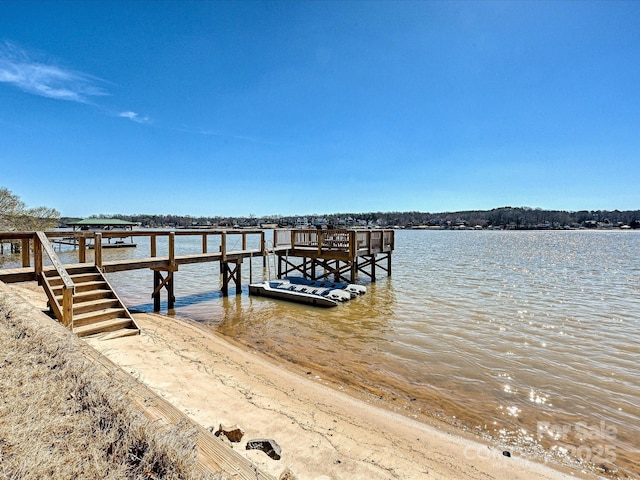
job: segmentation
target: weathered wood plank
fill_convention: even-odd
[[[36,280],[35,271],[33,267],[9,269],[0,269],[0,281],[7,283],[14,283],[21,282],[32,281]]]

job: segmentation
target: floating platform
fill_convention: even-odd
[[[263,296],[321,307],[334,307],[342,302],[346,302],[366,292],[366,287],[359,285],[344,283],[340,283],[321,281],[313,281],[298,277],[291,277],[289,279],[266,281],[249,285],[249,293],[252,295]]]
[[[317,289],[300,285],[293,284],[285,280],[276,280],[250,284],[249,291],[250,295],[262,296],[315,306],[328,308],[337,306],[339,301],[345,301],[351,297],[348,293],[346,299],[341,295],[330,295],[332,291],[328,289]]]

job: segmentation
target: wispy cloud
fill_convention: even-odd
[[[40,61],[27,51],[9,42],[4,42],[0,47],[0,82],[10,84],[24,91],[32,94],[55,99],[86,103],[91,103],[91,98],[108,95],[100,85],[103,81],[95,77],[69,69],[51,62]]]
[[[0,83],[5,83],[31,94],[54,99],[81,103],[93,105],[107,115],[113,115],[143,124],[150,123],[150,118],[133,111],[124,111],[114,114],[114,110],[98,105],[95,99],[111,95],[102,87],[109,82],[94,76],[62,66],[48,59],[42,59],[43,55],[28,51],[10,42],[0,42]]]
[[[119,117],[128,119],[135,122],[140,123],[149,123],[150,119],[146,116],[141,116],[137,113],[132,111],[126,111],[124,112],[120,112],[118,115]]]

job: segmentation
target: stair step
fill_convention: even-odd
[[[87,265],[83,266],[68,266],[65,268],[66,272],[70,275],[75,274],[92,273],[96,273],[96,267],[92,265]],[[56,276],[57,274],[56,270],[50,267],[44,269],[43,273],[48,276]]]
[[[108,289],[108,284],[101,280],[99,281],[95,281],[80,283],[74,283],[76,293],[84,292],[99,289]],[[62,284],[52,287],[55,296],[61,295],[62,289]]]
[[[102,277],[100,273],[94,272],[86,272],[88,273],[75,274],[71,274],[70,277],[74,283],[83,283],[97,281],[102,281]]]
[[[108,289],[108,285],[105,281],[101,280],[94,281],[79,283],[75,284],[76,293],[94,290],[99,289]]]
[[[95,300],[107,298],[116,298],[111,290],[104,288],[100,289],[96,289],[76,291],[75,295],[73,296],[74,300],[74,304]],[[56,298],[60,303],[62,300],[62,290],[57,288],[54,292]]]
[[[115,298],[113,292],[110,290],[102,288],[104,289],[95,289],[84,291],[78,292],[76,289],[76,293],[73,297],[74,305],[85,302],[95,301],[108,298],[113,299]],[[62,299],[61,294],[56,298]]]
[[[108,332],[121,330],[129,326],[133,326],[131,319],[124,317],[116,317],[90,324],[74,327],[73,331],[79,336],[81,337],[103,332]],[[136,330],[130,334],[132,335],[137,334],[137,329],[131,327],[131,330]]]
[[[66,269],[68,274],[73,275],[85,273],[95,273],[96,271],[96,267],[92,265],[90,266],[71,266],[67,268]]]
[[[74,315],[78,314],[78,315],[91,312],[96,312],[111,308],[121,307],[118,299],[114,298],[109,298],[76,303],[74,297],[73,311]]]
[[[78,284],[85,283],[89,282],[102,281],[102,278],[100,274],[96,272],[85,272],[78,274],[71,274],[70,277],[74,284]],[[62,285],[62,279],[56,274],[50,272],[46,274],[48,281],[50,285],[55,286]]]
[[[89,324],[98,323],[103,321],[126,316],[125,310],[122,308],[107,308],[96,311],[83,313],[73,316],[73,323],[74,327],[80,327]]]
[[[112,291],[107,288],[93,288],[89,290],[82,290],[78,291],[76,288],[76,292],[73,296],[73,303],[88,302],[92,300],[99,300],[102,298],[116,298]],[[53,289],[53,293],[58,301],[61,302],[62,300],[62,289],[60,288]]]

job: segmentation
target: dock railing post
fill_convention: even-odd
[[[170,232],[169,234],[168,243],[169,253],[168,251],[169,259],[169,268],[172,272],[175,267],[175,232]]]
[[[349,233],[349,258],[352,260],[356,258],[358,249],[357,244],[357,233],[355,230],[351,230],[347,233]]]
[[[78,246],[79,250],[78,251],[79,263],[86,263],[86,238],[82,235],[78,237]]]
[[[62,301],[62,308],[63,324],[73,330],[73,289],[69,288],[65,284],[62,291],[63,296]]]
[[[222,276],[222,286],[221,290],[223,297],[228,297],[228,266],[226,263],[226,244],[227,236],[226,231],[221,232],[220,249],[221,254],[220,261],[220,272]]]
[[[42,249],[43,249],[42,245],[40,241],[35,234],[33,239],[34,257],[34,272],[39,285],[41,282],[41,276],[43,269],[43,253]],[[23,265],[24,263],[24,256],[23,258]]]
[[[175,305],[174,282],[174,272],[178,270],[175,258],[175,232],[169,232],[169,246],[169,265],[167,273],[167,277],[166,286],[168,299],[167,304],[168,310],[173,310]]]
[[[203,234],[202,237],[202,253],[205,254],[206,254],[208,250],[207,239],[207,234]]]
[[[266,246],[266,236],[264,231],[261,231],[261,251],[263,262],[263,268],[266,268],[268,259],[267,256],[268,254]],[[273,234],[273,246],[275,250],[277,236],[276,229],[274,229]]]
[[[96,232],[94,236],[94,263],[96,267],[102,271],[103,260],[102,259],[102,233]]]
[[[30,239],[28,238],[23,238],[21,242],[21,250],[22,266],[25,267],[29,267],[30,265]],[[34,242],[34,247],[35,245],[35,240]]]

